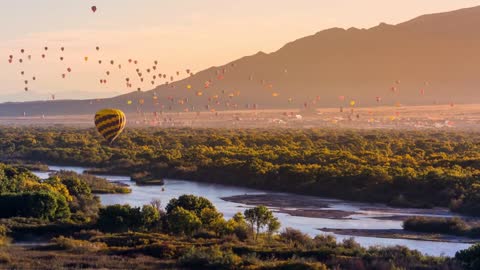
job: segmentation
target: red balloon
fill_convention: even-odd
[[[91,8],[92,12],[96,13],[95,12],[97,11],[97,7],[96,6],[92,6]]]

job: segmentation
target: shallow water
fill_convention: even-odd
[[[266,194],[267,192],[246,188],[226,186],[215,184],[201,183],[176,180],[165,180],[165,186],[138,186],[130,181],[130,177],[120,176],[100,176],[112,181],[120,182],[130,185],[133,193],[127,194],[116,194],[100,195],[101,200],[103,205],[122,204],[129,204],[135,206],[141,206],[148,203],[154,199],[160,199],[164,206],[172,199],[184,194],[191,194],[205,197],[210,200],[225,217],[229,218],[239,211],[243,212],[247,205],[225,201],[220,198],[238,195]],[[414,215],[418,214],[416,210],[391,208],[376,204],[357,203],[328,199],[329,209],[358,212],[347,219],[335,219],[300,217],[290,215],[283,213],[275,213],[284,227],[290,227],[298,229],[312,236],[323,233],[318,230],[322,228],[343,229],[402,229],[402,222],[397,220],[379,220],[372,217],[388,217],[396,215]],[[430,255],[454,256],[457,251],[468,248],[471,244],[410,240],[367,237],[355,237],[356,241],[365,246],[382,246],[403,245]],[[68,167],[50,166],[51,171],[66,170],[82,173],[85,169],[80,167]],[[432,212],[431,216],[455,216],[446,210]],[[37,176],[44,178],[48,177],[48,173],[42,172],[34,172]],[[340,240],[350,236],[335,235]],[[369,210],[361,210],[367,208]]]

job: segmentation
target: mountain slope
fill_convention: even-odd
[[[348,106],[348,100],[355,100],[358,106],[378,105],[376,97],[381,97],[383,106],[398,103],[413,105],[456,102],[461,103],[480,103],[480,94],[476,88],[480,83],[480,55],[477,50],[480,46],[480,6],[440,14],[424,15],[407,22],[396,25],[381,24],[370,29],[329,29],[287,44],[276,52],[270,54],[260,53],[240,59],[221,67],[213,67],[198,73],[189,78],[145,92],[136,92],[108,99],[101,100],[10,103],[0,105],[0,116],[26,114],[88,114],[104,107],[117,107],[131,113],[139,109],[146,112],[175,110],[216,110],[251,107],[254,103],[260,108],[302,108],[306,102],[311,106],[333,107]],[[205,88],[206,81],[211,81],[209,88]],[[339,96],[345,96],[345,101],[340,101]],[[145,103],[138,107],[139,100]],[[134,104],[126,105],[130,99]],[[193,89],[187,89],[187,85],[191,85]],[[201,90],[202,96],[196,95]],[[271,95],[277,93],[277,98]]]

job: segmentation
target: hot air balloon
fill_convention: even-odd
[[[22,49],[19,51],[23,54],[25,51],[26,50]]]
[[[129,105],[131,105],[133,102],[130,100],[128,100],[127,103]]]
[[[60,61],[63,61],[64,59],[64,57],[60,57]]]
[[[106,140],[108,143],[112,144],[115,139],[119,136],[124,129],[126,124],[126,119],[125,115],[121,110],[115,109],[104,109],[97,112],[95,116],[95,124],[98,131]]]
[[[84,61],[87,62],[89,58],[90,57],[84,57]]]
[[[353,106],[351,107],[355,106],[356,102],[352,100],[351,102],[350,100],[350,106]]]
[[[61,51],[64,51],[64,47],[61,47]]]
[[[91,9],[94,14],[97,10],[97,7],[96,6],[92,6]]]
[[[191,85],[187,85],[187,89],[191,89],[193,87]]]
[[[67,71],[70,73],[72,70],[70,67],[66,69],[68,70]]]

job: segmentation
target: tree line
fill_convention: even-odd
[[[18,159],[68,165],[80,165],[94,167],[93,173],[131,174],[142,175],[143,179],[173,178],[245,186],[264,189],[371,202],[382,202],[397,206],[412,207],[429,207],[438,206],[449,207],[454,211],[470,215],[480,215],[480,133],[463,131],[424,131],[321,129],[286,130],[240,129],[129,129],[112,145],[107,145],[93,129],[55,128],[5,128],[0,131],[0,154],[5,159]]]

